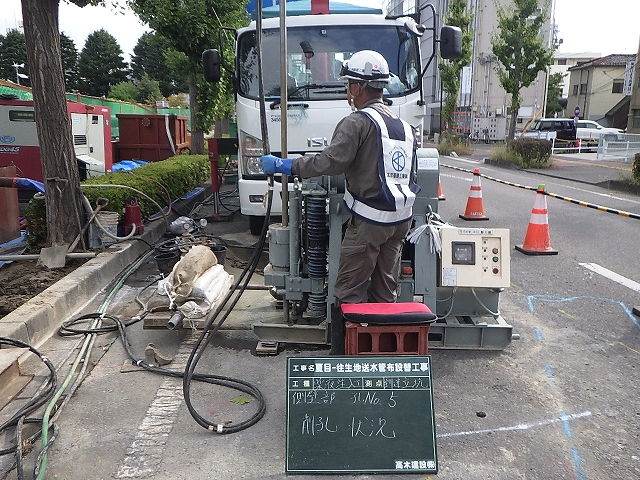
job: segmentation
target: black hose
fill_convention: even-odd
[[[33,347],[21,341],[5,337],[0,337],[0,345],[7,345],[18,348],[27,348],[32,353],[39,357],[49,370],[44,386],[41,392],[36,395],[24,405],[10,418],[0,426],[0,434],[12,427],[15,427],[15,445],[4,449],[0,449],[0,456],[15,453],[15,462],[9,470],[15,467],[17,471],[17,479],[22,480],[24,477],[22,458],[22,448],[23,442],[22,435],[23,425],[26,423],[41,423],[43,418],[28,418],[27,416],[35,411],[41,406],[50,401],[54,396],[57,386],[57,376],[52,362]],[[38,432],[24,443],[33,443],[39,436]]]
[[[183,394],[188,410],[196,422],[203,427],[213,432],[222,434],[227,433],[234,433],[250,427],[262,418],[266,411],[266,405],[263,396],[259,390],[246,382],[234,379],[224,379],[233,383],[227,386],[238,389],[254,397],[259,403],[257,411],[247,420],[233,425],[216,424],[208,420],[198,413],[192,404],[190,392],[191,380],[199,377],[194,371],[206,347],[226,320],[246,288],[260,258],[266,239],[269,221],[265,221],[257,244],[247,264],[234,284],[207,321],[199,338],[190,355],[185,368],[185,374],[183,378]],[[273,184],[271,176],[266,216],[267,220],[270,214],[273,197]],[[214,325],[216,319],[231,297],[237,291],[236,296],[220,320]],[[238,285],[243,284],[237,292]]]

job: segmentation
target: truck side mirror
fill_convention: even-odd
[[[214,49],[210,49],[204,51],[202,55],[203,67],[203,72],[206,82],[216,83],[220,81],[220,67],[221,63],[220,56],[218,50]]]
[[[462,52],[462,33],[460,27],[446,26],[442,26],[440,33],[440,49],[441,57],[445,59],[456,59],[460,57]]]

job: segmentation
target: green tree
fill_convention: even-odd
[[[557,113],[562,112],[564,109],[560,103],[560,101],[562,94],[562,85],[564,81],[564,75],[561,73],[554,73],[549,76],[548,83],[546,105],[546,116],[553,117]]]
[[[538,0],[513,0],[512,4],[505,8],[497,4],[498,33],[491,36],[492,50],[498,60],[499,64],[496,70],[501,84],[505,91],[511,95],[510,118],[508,138],[513,139],[515,134],[516,120],[522,99],[519,92],[533,83],[540,71],[546,71],[547,67],[551,65],[553,58],[553,49],[546,47],[541,29],[547,17],[547,6],[538,12]]]
[[[61,32],[60,36],[61,50],[65,86],[66,92],[73,92],[78,90],[78,52],[74,43],[70,38]]]
[[[187,76],[171,68],[166,58],[173,54],[174,50],[172,49],[171,44],[167,39],[153,32],[145,32],[139,39],[133,50],[134,54],[131,58],[131,63],[132,77],[141,81],[145,72],[153,79],[158,81],[159,87],[162,93],[165,97],[188,90]]]
[[[170,41],[172,48],[184,54],[188,62],[189,84],[193,153],[204,153],[204,132],[209,131],[215,120],[230,115],[233,100],[230,91],[230,84],[223,82],[215,85],[207,84],[202,76],[202,52],[215,44],[221,24],[234,29],[248,22],[246,15],[245,2],[240,0],[183,0],[179,3],[172,0],[129,0],[128,3],[144,22],[148,23],[151,28]]]
[[[145,72],[142,77],[137,86],[139,94],[139,100],[145,103],[152,104],[156,102],[164,99],[161,91],[159,87],[159,82],[153,79]]]
[[[112,86],[109,91],[107,98],[127,102],[139,102],[139,91],[137,86],[131,81],[127,81],[125,82],[120,82]]]
[[[440,59],[439,66],[443,88],[446,94],[442,115],[445,123],[449,132],[453,132],[454,122],[454,112],[458,102],[458,95],[460,87],[460,76],[462,69],[470,63],[472,50],[473,33],[469,28],[474,16],[466,10],[467,0],[451,0],[445,20],[445,24],[459,27],[463,33],[462,42],[462,54],[458,59],[452,60],[448,60]]]
[[[103,29],[99,29],[88,36],[79,58],[78,64],[79,82],[79,90],[85,94],[99,97],[107,95],[111,86],[127,80],[128,70],[123,58],[121,48],[114,37]]]
[[[26,50],[25,35],[17,29],[13,29],[8,31],[0,46],[0,77],[26,86],[31,86],[30,79],[22,77],[18,78],[17,73],[29,76],[29,63]],[[15,65],[21,65],[16,73]]]

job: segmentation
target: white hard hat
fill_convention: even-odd
[[[377,52],[370,50],[364,50],[354,53],[349,59],[344,61],[340,73],[341,80],[349,80],[364,81],[372,87],[382,89],[389,80],[389,70],[387,62],[382,55]]]

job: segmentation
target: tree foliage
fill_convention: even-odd
[[[497,5],[498,32],[491,37],[492,50],[497,58],[500,65],[496,69],[501,84],[505,91],[511,95],[511,116],[510,120],[508,138],[513,139],[515,132],[516,120],[521,103],[520,91],[534,83],[539,71],[546,71],[547,67],[551,65],[553,58],[553,49],[545,46],[543,35],[541,30],[547,18],[547,6],[538,12],[538,0],[513,0],[511,5],[504,7]]]
[[[555,114],[563,111],[564,109],[560,102],[562,94],[562,86],[564,79],[564,75],[558,72],[550,75],[548,81],[546,107],[546,116],[551,117],[555,116]]]
[[[123,57],[123,53],[121,48],[114,37],[102,28],[92,33],[88,36],[78,62],[78,72],[80,76],[79,85],[80,91],[85,94],[99,97],[107,95],[111,86],[127,80],[128,69]]]
[[[248,23],[245,8],[245,2],[240,0],[183,0],[179,2],[172,0],[128,0],[129,6],[154,30],[169,41],[173,49],[185,55],[189,82],[193,153],[202,153],[204,149],[203,132],[209,131],[215,119],[227,117],[231,113],[232,102],[228,83],[223,82],[215,85],[207,84],[203,79],[201,55],[203,51],[216,46],[220,24],[233,29]]]
[[[133,79],[142,80],[144,73],[148,74],[149,77],[157,81],[161,92],[166,97],[188,90],[188,75],[184,74],[181,70],[174,70],[171,66],[171,61],[169,60],[175,53],[168,40],[154,32],[146,32],[139,39],[133,50],[134,54],[131,58],[131,69]]]
[[[29,76],[29,63],[27,57],[25,35],[17,29],[12,29],[7,32],[6,36],[0,38],[0,78],[6,79],[27,86],[31,85],[29,78],[20,78],[18,82],[16,68],[12,65],[24,65],[18,69],[19,73]]]
[[[61,50],[65,86],[66,92],[74,92],[78,90],[78,52],[74,43],[70,38],[63,33],[60,34]]]
[[[119,100],[125,102],[137,102],[139,94],[137,86],[131,81],[124,82],[120,82],[112,86],[109,91],[107,98],[115,100]]]
[[[470,63],[472,50],[473,33],[469,28],[473,19],[473,15],[467,11],[466,4],[466,0],[451,0],[445,20],[445,24],[459,27],[463,33],[462,42],[462,54],[458,59],[450,60],[440,59],[439,67],[443,88],[446,93],[445,101],[442,113],[445,124],[449,132],[453,132],[454,122],[453,115],[458,102],[458,95],[460,87],[460,75],[463,68]]]

